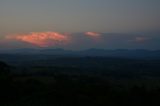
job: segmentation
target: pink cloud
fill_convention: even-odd
[[[70,39],[68,35],[66,34],[61,34],[57,32],[31,32],[33,33],[25,34],[17,34],[6,36],[5,38],[9,40],[16,40],[28,43],[41,47],[47,47],[57,45],[63,45],[69,42]]]
[[[144,42],[149,40],[149,38],[147,37],[136,37],[135,40],[137,42]]]
[[[100,37],[102,35],[100,33],[94,32],[86,32],[85,35],[92,37]]]

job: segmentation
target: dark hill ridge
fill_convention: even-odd
[[[49,48],[51,49],[21,49],[5,50],[0,50],[0,54],[18,54],[25,55],[23,54],[32,55],[48,55],[65,56],[92,56],[96,57],[94,56],[109,57],[119,57],[124,58],[141,59],[160,59],[160,50],[148,50],[140,49],[134,50],[122,49],[113,50],[99,49],[93,49],[95,48],[91,49],[78,51],[68,50],[66,50],[58,48],[59,49],[55,49]]]

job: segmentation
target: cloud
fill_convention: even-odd
[[[9,47],[7,48],[27,48],[32,47],[30,48],[43,47],[52,47],[68,49],[74,49],[76,50],[94,48],[114,49],[124,48],[131,49],[131,48],[136,49],[146,48],[151,49],[159,49],[159,45],[160,45],[159,41],[160,39],[159,34],[153,34],[147,33],[149,34],[137,33],[104,33],[88,32],[84,32],[76,33],[66,34],[55,32],[31,32],[33,33],[23,34],[12,34],[8,36],[5,37],[5,39],[0,39],[0,50],[3,46],[3,48]]]
[[[86,32],[85,35],[92,37],[100,37],[102,35],[100,33],[94,32]]]
[[[41,47],[46,47],[58,45],[63,45],[69,42],[70,38],[67,34],[61,34],[57,32],[32,32],[28,34],[18,34],[6,36],[5,38],[9,40],[15,40],[24,42],[28,43]]]
[[[149,38],[147,37],[136,37],[135,40],[137,42],[144,42],[149,40]]]

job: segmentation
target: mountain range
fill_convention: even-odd
[[[137,49],[132,50],[126,49],[119,49],[113,50],[99,49],[91,48],[93,49],[81,50],[77,51],[69,50],[65,50],[60,48],[52,49],[53,48],[49,49],[33,49],[28,48],[24,49],[20,49],[0,50],[0,54],[8,54],[31,55],[48,55],[65,56],[89,56],[93,57],[97,56],[104,57],[112,57],[129,58],[133,58],[138,59],[136,58],[145,59],[160,59],[160,50],[153,50]]]

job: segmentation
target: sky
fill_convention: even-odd
[[[82,49],[93,48],[116,49],[122,48],[133,49],[159,49],[160,47],[160,0],[0,0],[0,48],[15,48],[38,47],[60,47],[68,49]]]

